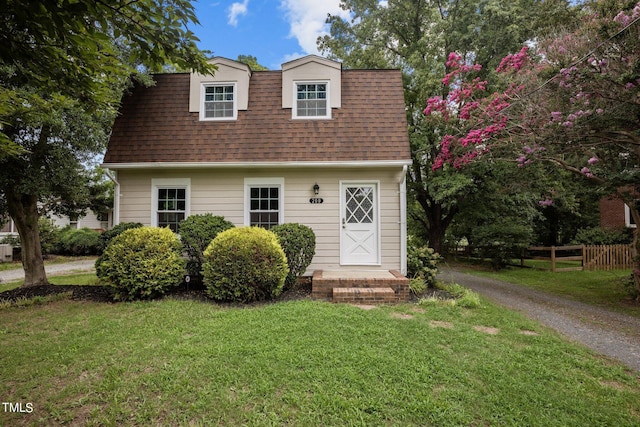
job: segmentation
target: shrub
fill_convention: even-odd
[[[437,265],[443,258],[431,248],[424,246],[418,246],[414,239],[409,239],[408,243],[407,260],[408,275],[411,277],[418,277],[423,279],[426,286],[433,287],[435,284],[438,271]]]
[[[415,295],[420,295],[425,292],[426,288],[427,290],[427,285],[425,281],[422,277],[417,276],[410,279],[409,288],[411,292]]]
[[[632,232],[630,229],[626,230],[618,229],[607,229],[599,227],[594,227],[590,228],[585,228],[578,230],[571,244],[598,245],[629,244],[633,239]]]
[[[294,286],[298,277],[303,275],[315,255],[315,249],[316,239],[315,234],[311,228],[301,224],[289,223],[273,227],[269,230],[276,235],[281,246],[286,256],[289,272],[285,281],[285,286],[289,288]]]
[[[94,255],[99,252],[100,242],[100,233],[94,230],[87,228],[76,229],[66,228],[62,230],[59,243],[60,253],[67,255],[77,256],[88,255]]]
[[[55,225],[54,221],[45,217],[40,217],[38,221],[39,234],[40,238],[42,255],[45,256],[54,253],[59,250],[60,237],[61,233],[61,229]],[[14,247],[20,247],[21,244],[19,234],[15,234],[6,236],[0,240],[0,244],[8,244]]]
[[[99,250],[101,254],[111,241],[114,238],[120,234],[124,231],[133,228],[138,228],[143,226],[143,223],[133,222],[124,222],[126,223],[121,223],[106,231],[100,235],[100,243]]]
[[[226,220],[221,216],[215,216],[208,213],[200,215],[192,215],[180,223],[179,228],[179,232],[183,247],[189,258],[187,265],[188,274],[200,277],[202,274],[202,266],[204,262],[204,252],[213,239],[221,232],[234,227],[233,223]]]
[[[203,266],[204,283],[206,287],[206,293],[211,297],[217,300],[240,302],[249,302],[268,299],[280,295],[289,270],[287,264],[286,257],[274,233],[258,227],[232,228],[221,233],[215,238],[204,252],[205,262]]]
[[[112,240],[101,257],[96,263],[96,270],[98,277],[112,286],[114,290],[114,300],[128,300],[153,298],[162,295],[172,287],[179,285],[182,281],[184,272],[184,260],[181,252],[182,246],[177,236],[170,229],[145,226],[126,230]]]

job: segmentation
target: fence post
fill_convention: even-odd
[[[556,247],[555,246],[551,246],[551,270],[552,272],[556,272],[556,255],[555,251]]]
[[[584,244],[580,245],[582,246],[581,252],[582,258],[581,263],[583,272],[585,269],[586,249],[586,248]]]

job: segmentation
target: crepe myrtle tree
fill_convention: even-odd
[[[424,112],[429,119],[442,121],[447,127],[441,138],[433,168],[461,168],[472,162],[485,158],[509,160],[522,169],[534,162],[549,162],[599,186],[603,194],[615,194],[627,204],[636,223],[640,220],[637,201],[640,188],[640,56],[640,2],[605,0],[592,3],[579,27],[539,42],[532,48],[524,47],[518,52],[504,58],[497,70],[503,85],[502,91],[487,94],[483,82],[473,76],[476,66],[465,64],[461,57],[454,53],[449,56],[451,70],[442,81],[451,88],[447,98],[430,98]],[[635,260],[634,279],[636,286],[640,291],[640,240],[637,228],[634,235]],[[541,206],[553,204],[553,188],[549,188],[549,196],[540,201]]]
[[[89,191],[85,191],[87,164],[104,150],[122,93],[133,79],[152,84],[146,72],[162,70],[166,66],[183,69],[193,69],[204,74],[212,74],[215,68],[208,64],[206,55],[196,47],[196,38],[187,26],[198,23],[192,6],[189,0],[73,0],[43,1],[35,0],[6,0],[0,11],[0,219],[13,219],[20,236],[26,287],[47,283],[38,234],[38,220],[45,206],[52,212],[69,211],[85,206]]]

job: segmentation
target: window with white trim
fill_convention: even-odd
[[[329,82],[296,82],[294,94],[295,98],[293,116],[295,118],[330,118],[329,90]]]
[[[624,205],[625,209],[625,226],[628,227],[632,228],[636,228],[637,226],[631,213],[629,206],[626,204]],[[639,201],[634,201],[637,206],[638,202]]]
[[[219,84],[203,84],[203,108],[201,108],[201,120],[235,120],[237,117],[237,108],[236,83],[221,83]]]
[[[269,229],[274,226],[283,223],[283,194],[284,180],[281,178],[251,179],[247,178],[245,181],[246,203],[245,208],[245,224],[251,226],[257,226]]]
[[[180,222],[184,220],[189,215],[190,179],[155,179],[151,181],[153,194],[152,201],[152,212],[151,225],[161,227],[169,227],[172,231],[177,232]]]

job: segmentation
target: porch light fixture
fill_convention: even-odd
[[[317,195],[319,194],[319,191],[320,187],[317,182],[316,182],[313,187],[314,194]]]

